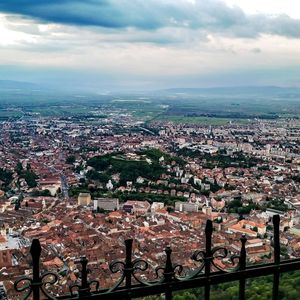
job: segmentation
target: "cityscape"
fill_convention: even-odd
[[[292,0],[186,0],[58,0],[1,0],[0,8],[0,300],[132,300],[300,300],[300,4]]]
[[[27,255],[31,239],[39,238],[42,248],[42,268],[60,273],[60,283],[77,282],[79,271],[75,260],[82,255],[87,256],[93,279],[100,279],[101,288],[110,286],[116,278],[109,271],[109,262],[123,258],[124,240],[134,239],[134,256],[147,258],[154,270],[160,264],[166,246],[171,246],[177,262],[187,269],[195,268],[193,261],[186,260],[186,254],[205,247],[204,228],[208,219],[214,223],[213,242],[215,246],[226,246],[230,253],[238,255],[240,250],[239,239],[244,233],[248,240],[246,246],[249,262],[254,264],[270,262],[272,258],[272,216],[281,215],[280,229],[281,253],[285,259],[299,257],[300,229],[300,217],[298,213],[300,206],[299,182],[300,160],[299,142],[300,120],[295,117],[272,119],[227,120],[223,125],[214,125],[168,121],[161,116],[153,117],[152,111],[138,118],[134,109],[117,108],[110,101],[90,110],[90,114],[66,112],[64,116],[44,116],[13,104],[4,109],[1,125],[1,231],[1,281],[10,298],[18,300],[18,294],[13,287],[13,280],[29,271],[30,259]],[[218,259],[218,266],[223,269],[230,265],[229,261]],[[12,105],[18,114],[4,118],[4,112],[13,111]],[[204,121],[215,123],[215,118],[208,118]],[[65,289],[56,293],[67,293]]]

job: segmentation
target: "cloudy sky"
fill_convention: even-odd
[[[27,81],[55,86],[76,87],[80,86],[100,91],[118,89],[134,90],[173,87],[203,87],[214,86],[259,85],[300,86],[300,2],[293,0],[83,0],[0,0],[0,79]]]

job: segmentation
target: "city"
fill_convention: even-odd
[[[79,0],[0,0],[0,300],[296,300],[300,298],[300,3],[292,0]]]
[[[109,287],[116,278],[109,271],[109,262],[119,259],[123,256],[123,246],[126,239],[134,239],[134,256],[147,258],[154,270],[161,262],[166,246],[171,246],[177,262],[187,269],[195,269],[195,262],[186,260],[186,254],[205,247],[204,229],[207,219],[214,222],[213,242],[215,246],[225,246],[231,254],[239,254],[241,235],[245,234],[248,239],[246,246],[249,262],[253,264],[272,261],[272,216],[281,215],[280,229],[281,255],[285,258],[299,257],[300,231],[300,205],[299,182],[300,160],[299,141],[300,121],[296,118],[273,120],[249,120],[245,125],[229,121],[226,125],[177,124],[169,121],[153,121],[142,125],[140,121],[134,118],[130,110],[125,113],[114,109],[102,112],[109,117],[102,117],[94,124],[86,115],[74,117],[45,117],[30,114],[12,121],[6,120],[1,123],[0,145],[1,213],[1,281],[11,300],[19,297],[13,286],[13,280],[28,272],[30,259],[25,255],[33,238],[38,238],[42,246],[42,268],[60,273],[60,283],[76,282],[79,272],[75,259],[84,255],[88,259],[93,279],[100,279],[100,287]],[[230,266],[230,262],[220,258],[217,265],[223,269]],[[67,293],[65,289],[56,293]]]

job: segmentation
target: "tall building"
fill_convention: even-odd
[[[112,211],[119,210],[119,200],[116,198],[96,198],[98,199],[94,199],[94,210],[101,209],[105,210],[106,211]]]
[[[90,193],[80,193],[78,197],[78,205],[86,206],[90,204],[91,202],[91,197]]]

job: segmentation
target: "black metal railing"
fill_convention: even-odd
[[[39,267],[40,263],[41,247],[38,239],[33,240],[30,252],[32,257],[32,277],[23,277],[17,280],[14,284],[16,291],[20,293],[20,299],[31,299],[35,300],[46,299],[83,299],[87,300],[98,299],[130,299],[154,295],[163,295],[166,300],[172,299],[173,292],[204,287],[203,299],[209,300],[211,285],[235,281],[239,281],[239,300],[245,299],[246,285],[246,279],[264,276],[273,275],[273,300],[278,299],[280,274],[286,272],[300,270],[300,259],[280,260],[280,248],[279,215],[274,215],[273,220],[274,233],[273,238],[273,262],[265,264],[246,266],[247,259],[246,246],[247,238],[243,235],[240,240],[241,246],[239,255],[230,255],[228,250],[223,247],[212,247],[212,240],[213,226],[212,221],[208,220],[206,225],[205,232],[206,241],[205,250],[196,251],[191,258],[199,266],[187,272],[183,272],[183,266],[172,262],[172,250],[169,246],[165,250],[166,257],[164,265],[155,269],[156,279],[146,281],[139,275],[143,272],[149,274],[149,263],[142,259],[132,260],[132,240],[125,240],[126,257],[124,261],[115,261],[110,264],[110,271],[114,274],[120,272],[120,277],[112,288],[101,288],[98,281],[88,281],[88,260],[84,257],[80,258],[81,270],[80,283],[69,286],[69,294],[57,296],[50,292],[51,286],[58,285],[59,275],[49,272],[41,274]],[[225,270],[219,267],[217,260],[225,260],[231,261],[231,266]]]

